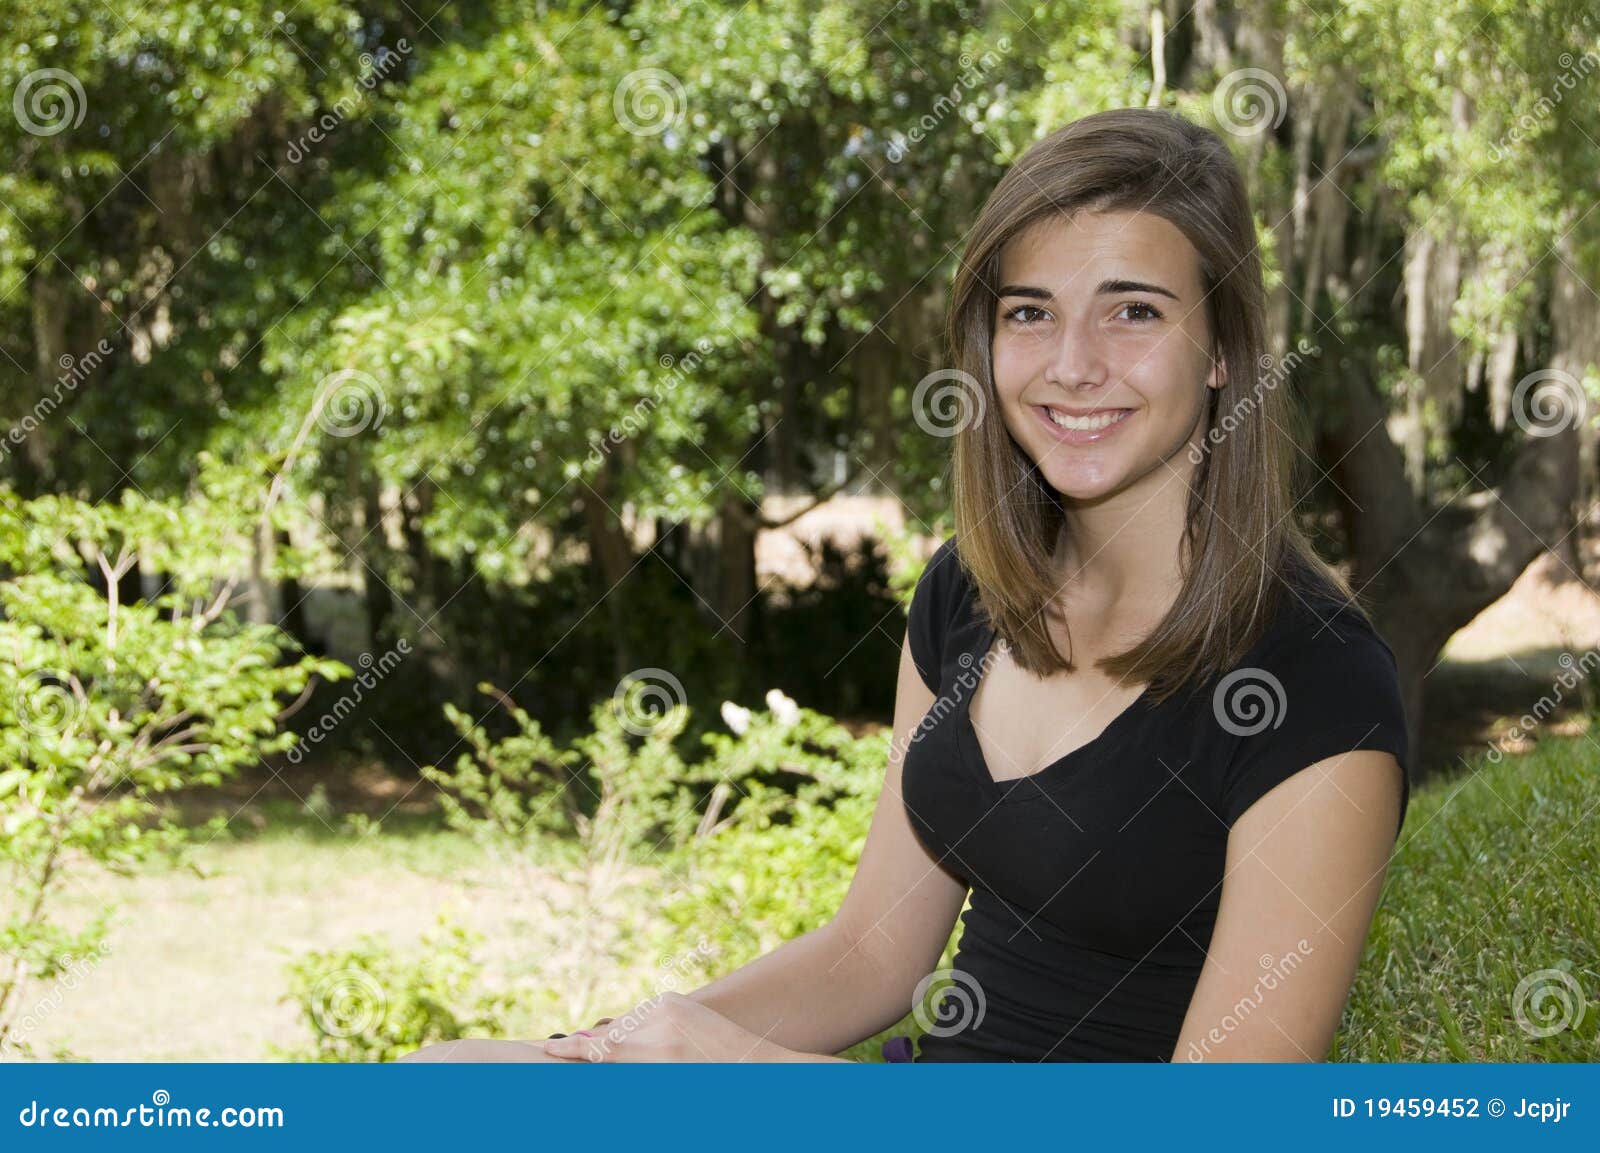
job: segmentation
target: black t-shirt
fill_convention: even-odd
[[[913,734],[904,758],[902,795],[913,829],[941,865],[972,888],[951,979],[916,1058],[923,1061],[1170,1060],[1205,957],[1219,905],[1229,828],[1255,801],[1289,776],[1323,759],[1357,748],[1392,752],[1404,771],[1401,822],[1408,802],[1407,734],[1393,654],[1359,612],[1328,594],[1286,593],[1260,639],[1229,673],[1155,704],[1142,695],[1096,738],[1030,776],[996,783],[989,774],[967,711],[994,640],[951,537],[934,554],[915,590],[907,626],[913,662],[937,699]]]

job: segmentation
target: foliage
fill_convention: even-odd
[[[829,717],[798,706],[785,711],[782,697],[773,696],[778,708],[749,714],[742,734],[709,733],[704,739],[711,753],[700,774],[717,782],[696,836],[680,844],[673,866],[676,883],[661,911],[686,933],[697,927],[718,942],[718,968],[729,969],[825,923],[838,909],[855,868],[881,784],[889,737],[883,730],[858,738]]]
[[[686,938],[705,936],[710,948],[683,954],[689,967],[745,959],[831,917],[853,870],[887,756],[887,735],[854,736],[845,728],[773,691],[760,714],[725,704],[723,718],[737,730],[704,734],[702,755],[687,761],[673,746],[690,721],[687,705],[650,713],[626,697],[592,708],[593,731],[560,747],[517,705],[506,705],[515,729],[496,739],[457,709],[449,712],[468,747],[449,771],[428,765],[422,772],[437,788],[448,822],[487,847],[523,893],[547,890],[551,870],[570,888],[570,904],[543,903],[542,916],[562,915],[570,927],[564,947],[544,955],[536,976],[544,987],[564,990],[564,1012],[581,1015],[608,975],[618,974],[642,947],[677,954]]]
[[[61,496],[22,501],[0,493],[0,563],[13,574],[0,584],[0,854],[5,880],[0,907],[0,1044],[6,1041],[27,982],[56,976],[68,956],[96,950],[104,934],[104,914],[77,931],[58,921],[53,904],[65,881],[90,864],[124,873],[155,857],[179,858],[190,832],[161,817],[155,797],[182,786],[211,785],[294,740],[279,730],[281,699],[303,692],[313,675],[335,678],[348,671],[335,662],[292,655],[292,642],[274,627],[241,623],[227,609],[231,581],[215,596],[209,581],[225,558],[214,535],[230,518],[196,498],[209,523],[128,491],[119,505],[88,506]],[[118,584],[132,558],[144,552],[171,574],[170,591],[150,600],[122,604]]]
[[[655,713],[642,705],[638,691],[596,704],[591,711],[592,730],[561,747],[521,708],[506,700],[514,731],[497,738],[460,710],[448,707],[449,718],[468,746],[449,771],[430,764],[420,771],[437,789],[448,823],[474,837],[510,874],[510,883],[537,904],[538,912],[524,923],[531,934],[563,913],[574,931],[558,948],[552,943],[536,976],[546,991],[557,990],[558,1010],[575,1018],[589,1012],[591,996],[637,945],[642,893],[656,847],[678,835],[694,821],[691,777],[674,745],[689,717],[686,705]],[[548,890],[543,875],[553,869],[567,889],[558,896],[571,902],[558,908],[554,896],[541,901],[535,896]],[[568,852],[551,853],[551,837],[565,836]],[[482,692],[505,699],[493,686],[483,684]]]
[[[317,1062],[390,1062],[427,1044],[503,1032],[503,1015],[510,1003],[504,994],[481,992],[482,968],[473,958],[472,949],[483,938],[441,918],[438,932],[424,936],[412,955],[398,956],[381,938],[367,934],[351,948],[311,952],[288,965],[289,993],[285,999],[297,1004],[302,1021],[312,1031],[313,1041],[304,1049],[269,1047],[274,1059]]]

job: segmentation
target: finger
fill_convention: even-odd
[[[549,1055],[572,1060],[582,1060],[592,1062],[599,1062],[608,1059],[611,1047],[606,1039],[588,1030],[581,1030],[568,1037],[548,1039],[544,1042],[544,1051]]]
[[[601,1027],[609,1024],[613,1022],[615,1018],[609,1017],[602,1017],[595,1022],[590,1028],[591,1032],[598,1031]],[[546,1039],[559,1039],[567,1037],[568,1034],[561,1032],[554,1032],[548,1035]]]

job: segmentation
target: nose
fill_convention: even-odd
[[[1080,319],[1058,326],[1055,343],[1045,369],[1045,381],[1075,392],[1088,391],[1104,386],[1109,378],[1103,338],[1092,320]]]

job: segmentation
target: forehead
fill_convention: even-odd
[[[1072,217],[1056,216],[1037,221],[1001,247],[999,284],[1037,286],[1056,291],[1092,292],[1099,281],[1107,278],[1152,281],[1193,300],[1203,294],[1199,255],[1182,230],[1163,217],[1149,212],[1082,212]]]

